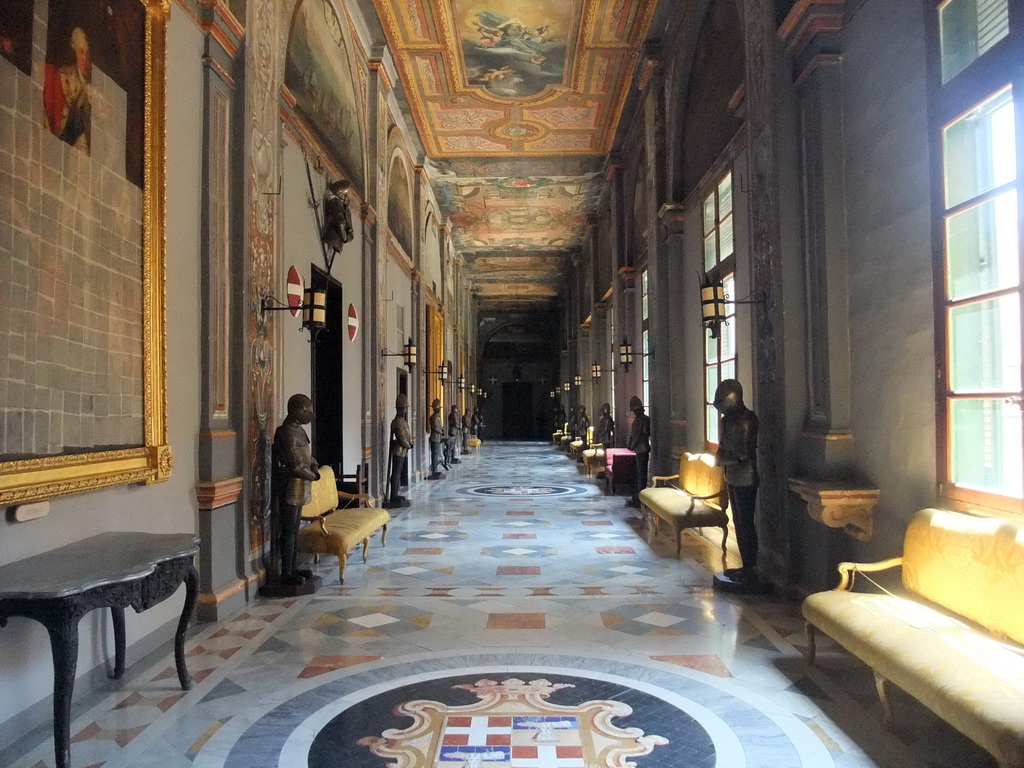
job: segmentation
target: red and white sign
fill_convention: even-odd
[[[297,318],[300,314],[303,302],[304,284],[302,276],[294,266],[289,269],[287,281],[287,296],[291,314]]]
[[[357,335],[359,327],[359,322],[356,310],[353,304],[350,304],[348,308],[347,317],[347,322],[348,334],[350,341],[354,341]]]

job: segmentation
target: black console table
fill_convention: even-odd
[[[185,600],[175,636],[175,660],[179,680],[183,690],[192,687],[185,663],[184,638],[197,598],[198,576],[192,560],[199,548],[197,538],[191,534],[107,533],[0,567],[0,627],[5,626],[10,616],[34,618],[46,627],[51,641],[54,672],[54,732],[56,767],[67,768],[70,764],[70,710],[78,656],[78,621],[90,610],[106,607],[111,609],[115,646],[114,679],[120,678],[124,673],[125,653],[124,609],[129,606],[139,613],[169,597],[184,582],[186,586]]]

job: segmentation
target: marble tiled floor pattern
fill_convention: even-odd
[[[489,442],[458,464],[443,482],[420,482],[410,491],[411,506],[394,514],[386,548],[375,538],[367,565],[351,557],[345,586],[339,586],[335,560],[327,557],[316,566],[325,583],[317,594],[295,600],[257,600],[220,624],[196,626],[189,642],[189,667],[196,684],[187,694],[177,689],[170,650],[130,669],[124,680],[79,702],[73,724],[72,764],[77,768],[328,768],[383,768],[393,761],[372,754],[359,740],[409,723],[390,714],[400,698],[445,698],[457,683],[514,678],[573,681],[579,697],[622,700],[635,710],[623,723],[669,739],[636,760],[637,768],[870,768],[991,768],[991,758],[908,697],[894,693],[895,726],[884,728],[869,669],[823,639],[815,667],[807,666],[799,604],[776,597],[736,597],[711,591],[711,574],[722,566],[715,546],[688,532],[681,559],[666,533],[652,539],[622,498],[603,496],[600,481],[585,478],[575,463],[549,445]],[[52,767],[52,741],[43,727],[0,754],[0,765],[16,768]],[[572,767],[575,758],[509,762],[484,756],[481,766]],[[432,765],[462,768],[465,758],[442,758]]]

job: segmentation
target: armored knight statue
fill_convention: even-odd
[[[646,415],[643,403],[635,394],[630,400],[629,408],[635,414],[627,444],[628,449],[634,451],[636,455],[637,473],[635,494],[629,502],[631,506],[639,506],[639,491],[646,487],[647,483],[651,446],[650,440],[651,430],[650,418]]]
[[[339,180],[329,185],[328,189],[331,195],[325,203],[323,229],[321,238],[324,244],[337,252],[341,251],[344,244],[352,241],[354,235],[349,207],[348,196],[350,182],[346,180]]]
[[[432,480],[444,479],[444,475],[439,471],[442,460],[443,445],[445,437],[444,430],[444,420],[441,414],[441,403],[440,399],[434,399],[431,405],[432,411],[429,421],[429,441],[431,464],[431,473],[427,479]]]
[[[590,424],[590,419],[586,412],[586,407],[580,404],[577,419],[575,438],[582,440],[584,449],[588,447],[588,435]]]
[[[479,404],[473,409],[473,414],[471,428],[473,437],[481,438],[482,436],[483,423],[482,414],[482,408]]]
[[[723,466],[742,564],[741,569],[726,569],[725,576],[734,581],[757,582],[758,537],[755,522],[756,498],[758,485],[757,458],[758,418],[744,403],[741,383],[734,379],[725,379],[718,385],[713,404],[721,415],[719,427],[719,445],[716,457],[718,465]]]
[[[458,456],[458,448],[461,441],[461,428],[462,422],[460,412],[457,405],[453,404],[449,412],[446,425],[447,429],[447,436],[446,447],[448,451],[448,464],[460,463]]]
[[[570,406],[569,410],[567,434],[575,438],[577,429],[578,417],[578,411],[576,406]]]
[[[273,480],[278,507],[277,528],[273,533],[277,546],[279,563],[278,580],[279,585],[292,587],[302,585],[308,577],[308,572],[302,572],[296,569],[298,532],[302,507],[311,500],[311,482],[320,479],[318,466],[311,455],[309,439],[304,428],[313,418],[313,407],[310,398],[303,394],[294,394],[288,401],[288,415],[275,432],[272,452],[274,469]]]
[[[614,420],[611,415],[611,407],[609,403],[604,403],[601,408],[599,419],[595,433],[595,441],[607,448],[613,447],[614,433],[615,429]]]
[[[565,429],[566,419],[566,412],[560,401],[556,401],[554,411],[554,423],[555,431],[559,431]]]
[[[468,451],[468,446],[467,441],[470,436],[472,424],[472,406],[468,406],[466,412],[462,414],[461,429],[461,449],[464,453]]]
[[[408,397],[404,394],[399,394],[396,400],[396,414],[390,425],[390,455],[391,463],[389,479],[389,496],[383,507],[388,508],[405,506],[407,500],[399,494],[400,487],[408,456],[408,452],[412,445],[412,438],[407,419],[408,405]]]

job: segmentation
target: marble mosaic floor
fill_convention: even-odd
[[[883,727],[870,671],[824,640],[814,667],[807,666],[798,604],[771,597],[740,598],[711,591],[711,574],[720,567],[720,554],[700,537],[688,534],[679,560],[667,535],[652,540],[621,497],[608,497],[566,457],[545,444],[488,443],[456,466],[445,481],[419,483],[410,491],[411,507],[394,514],[386,548],[375,539],[367,565],[351,557],[345,586],[338,585],[335,559],[327,557],[316,567],[326,582],[317,594],[299,599],[256,601],[220,624],[197,626],[189,642],[189,667],[196,684],[187,694],[177,689],[170,649],[155,661],[137,664],[116,688],[89,696],[73,721],[72,765],[93,768],[464,768],[760,768],[991,768],[988,756],[906,696],[895,695],[895,730]],[[53,765],[52,740],[40,729],[0,755],[0,766],[44,768]]]

